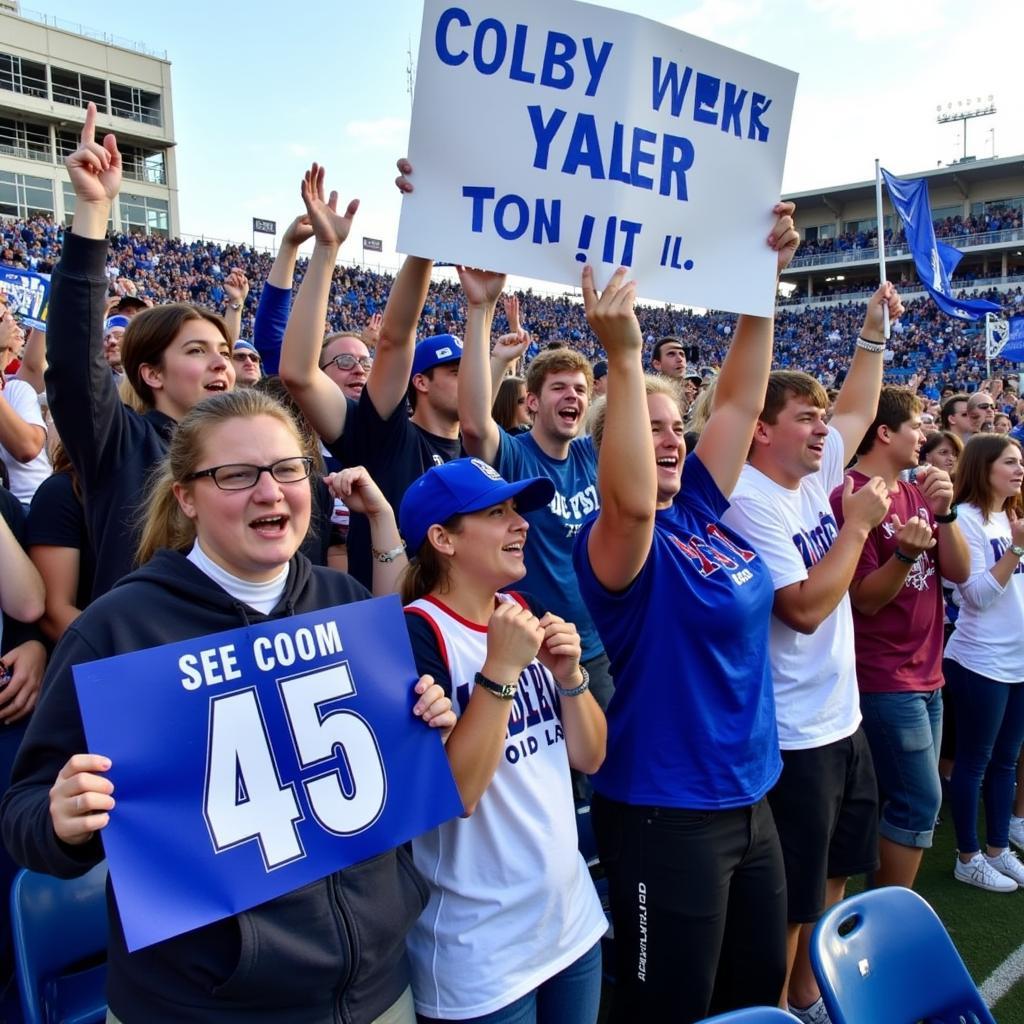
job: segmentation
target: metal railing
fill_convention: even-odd
[[[817,295],[792,299],[779,299],[776,304],[787,312],[803,312],[808,306],[823,307],[851,302],[856,303],[866,302],[874,293],[874,289],[845,293]],[[980,290],[986,290],[993,287],[1010,287],[1024,284],[1024,274],[1020,274],[972,280],[969,284],[953,282],[954,294],[964,293],[975,294]],[[918,282],[911,285],[901,287],[901,297],[905,299],[923,296],[927,294]]]
[[[796,270],[814,267],[824,267],[863,262],[865,263],[877,261],[879,247],[875,246],[795,257],[785,273],[791,273]],[[998,231],[961,235],[946,236],[938,239],[961,250],[1024,240],[1024,228],[1012,228]],[[885,246],[887,259],[908,256],[911,252],[905,242]]]
[[[52,163],[52,154],[50,151],[42,152],[22,147],[0,144],[0,155],[2,155],[48,163]]]
[[[21,17],[42,23],[42,24],[98,41],[106,44],[136,51],[142,54],[167,61],[167,51],[154,49],[144,43],[101,31],[81,24],[33,10],[21,9],[19,13]]]

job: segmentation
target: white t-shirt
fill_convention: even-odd
[[[584,860],[579,853],[568,758],[557,710],[559,703],[552,676],[536,659],[523,671],[499,767],[470,818],[456,818],[413,840],[414,861],[430,886],[430,901],[406,939],[412,967],[412,985],[417,1013],[453,1021],[486,1015],[519,999],[574,962],[600,940],[608,925]],[[461,715],[472,693],[475,675],[486,660],[487,629],[464,621],[428,597],[408,606],[433,623],[435,632],[443,638],[455,710]]]
[[[970,551],[970,576],[965,583],[956,587],[960,608],[954,631],[946,646],[945,656],[972,671],[999,682],[1020,684],[1024,679],[1024,561],[1017,566],[1006,587],[1002,587],[989,571],[1012,543],[1010,526],[1006,512],[992,513],[987,523],[976,506],[964,504],[958,507],[959,525]]]
[[[770,653],[780,745],[781,749],[807,749],[823,746],[854,734],[861,720],[855,665],[854,636],[849,594],[810,636],[795,631],[773,615],[770,636]],[[807,579],[809,569],[824,557],[838,535],[839,528],[829,503],[830,492],[843,481],[844,447],[841,435],[832,429],[827,436],[820,470],[803,478],[798,488],[789,490],[750,465],[745,465],[722,520],[752,544],[771,571],[775,591]]]
[[[44,442],[40,452],[26,464],[19,461],[0,443],[0,458],[6,465],[10,480],[10,490],[19,501],[26,505],[30,502],[38,486],[51,475],[52,469]],[[25,381],[15,378],[6,381],[0,395],[0,401],[6,401],[25,422],[42,427],[45,433],[46,426],[40,406],[39,397],[33,387]]]

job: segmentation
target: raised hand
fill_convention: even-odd
[[[504,295],[502,302],[508,326],[509,334],[517,334],[523,329],[520,320],[520,301],[517,294],[512,293]]]
[[[371,518],[391,512],[391,507],[368,471],[363,466],[349,468],[325,477],[325,481],[334,496],[339,498],[353,511]]]
[[[308,214],[304,214],[295,218],[286,229],[282,237],[282,245],[287,245],[297,247],[314,236],[314,232]]]
[[[500,336],[495,342],[492,349],[492,355],[503,362],[507,363],[513,363],[525,354],[532,340],[530,333],[524,330],[520,330],[516,333],[511,333]]]
[[[457,270],[462,288],[469,306],[482,306],[493,307],[497,302],[505,285],[506,275],[500,273],[476,269],[458,265]]]
[[[884,333],[883,308],[888,307],[890,323],[900,318],[904,311],[904,307],[897,291],[891,282],[886,282],[880,286],[869,300],[861,335],[865,340],[874,341],[883,341]]]
[[[114,134],[107,134],[102,145],[95,142],[95,132],[97,113],[95,104],[91,102],[87,105],[85,122],[80,137],[79,147],[66,158],[65,162],[78,203],[110,205],[120,189],[122,178],[122,160]]]
[[[880,476],[873,477],[855,493],[853,491],[854,479],[848,476],[845,481],[842,503],[844,521],[852,525],[858,525],[869,531],[880,524],[888,512],[891,501],[887,486]]]
[[[517,681],[522,671],[537,655],[544,638],[544,631],[538,619],[527,609],[513,601],[502,601],[495,609],[488,623],[487,656],[483,673],[498,683],[512,683]]]
[[[91,754],[75,754],[67,761],[50,790],[50,815],[55,834],[62,841],[73,846],[87,842],[95,832],[109,824],[109,813],[114,807],[112,783],[100,773],[110,770],[111,763],[108,758]]]
[[[581,643],[575,625],[549,612],[539,620],[544,632],[544,639],[537,656],[541,663],[549,669],[558,684],[564,688],[571,689],[580,684],[581,676],[579,669],[581,654]]]
[[[301,187],[301,194],[317,243],[337,248],[345,241],[350,231],[353,219],[359,204],[358,200],[350,201],[344,214],[337,214],[338,193],[333,190],[325,201],[324,184],[325,168],[313,162],[309,171],[305,173]]]
[[[224,290],[230,302],[240,304],[244,302],[248,295],[250,286],[247,276],[240,268],[234,267],[224,281]]]
[[[925,520],[917,516],[909,517],[906,525],[902,523],[897,515],[893,514],[891,521],[896,531],[897,550],[906,556],[915,559],[925,551],[934,547],[937,542],[930,524]]]
[[[642,350],[643,338],[634,310],[636,294],[636,281],[625,281],[627,270],[620,267],[614,274],[603,292],[599,296],[595,287],[592,266],[586,265],[582,274],[582,290],[585,312],[588,322],[609,355]]]
[[[382,313],[374,313],[370,318],[360,334],[361,339],[370,351],[374,351],[380,339],[383,317]]]
[[[920,490],[933,514],[943,516],[948,514],[952,506],[954,490],[950,475],[945,471],[929,465],[918,467],[915,477],[915,484]]]
[[[791,202],[780,202],[773,209],[777,219],[768,238],[768,244],[777,254],[777,275],[781,273],[790,263],[800,243],[800,237],[795,227],[793,216],[795,212],[795,204]]]

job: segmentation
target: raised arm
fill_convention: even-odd
[[[0,576],[0,610],[18,620],[28,623],[34,622],[42,616],[45,610],[45,598],[43,581],[35,567],[18,542],[4,517],[0,515],[0,560],[4,566]]]
[[[711,415],[702,433],[696,449],[698,456],[713,478],[719,490],[727,497],[732,493],[746,458],[757,420],[763,407],[772,356],[774,319],[741,315],[733,340],[717,380]],[[800,241],[793,222],[794,204],[780,202],[773,209],[777,219],[766,242],[777,254],[777,276],[788,266]]]
[[[886,282],[878,288],[869,301],[863,325],[846,378],[836,400],[830,426],[841,435],[844,445],[844,464],[851,460],[876,414],[884,367],[883,354],[885,343],[883,324],[883,307],[888,306],[890,323],[903,314],[903,305],[892,283]]]
[[[587,320],[608,354],[607,408],[598,461],[598,486],[601,499],[601,510],[588,538],[588,557],[596,577],[607,590],[620,591],[629,586],[644,565],[652,543],[657,500],[657,472],[642,361],[643,338],[634,311],[636,284],[625,280],[627,270],[619,268],[599,298],[595,288],[592,267],[583,268],[582,289]]]
[[[29,328],[21,362],[16,378],[22,380],[31,385],[38,395],[45,391],[44,377],[46,368],[46,333],[36,328]]]
[[[235,343],[241,336],[241,326],[245,303],[249,293],[250,287],[248,279],[242,270],[236,267],[232,269],[224,281],[225,303],[224,319],[230,340]]]
[[[491,414],[493,400],[489,345],[490,330],[497,301],[505,284],[505,275],[459,267],[458,272],[467,304],[467,312],[462,359],[460,364],[458,386],[458,407],[463,446],[467,454],[493,464],[496,459],[500,442],[500,431]]]
[[[350,202],[344,214],[337,213],[337,192],[331,192],[328,201],[324,199],[324,169],[314,163],[303,179],[301,193],[317,240],[285,332],[281,353],[280,376],[306,417],[323,440],[328,443],[335,441],[345,429],[346,399],[341,390],[318,366],[333,274],[338,250],[348,235],[358,204],[357,199]]]

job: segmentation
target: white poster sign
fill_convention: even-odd
[[[397,247],[402,252],[578,286],[583,262],[592,263],[601,286],[618,266],[627,266],[646,298],[768,316],[775,301],[775,256],[765,243],[780,190],[797,74],[644,18],[570,0],[426,0],[409,145],[415,191],[404,198]]]

